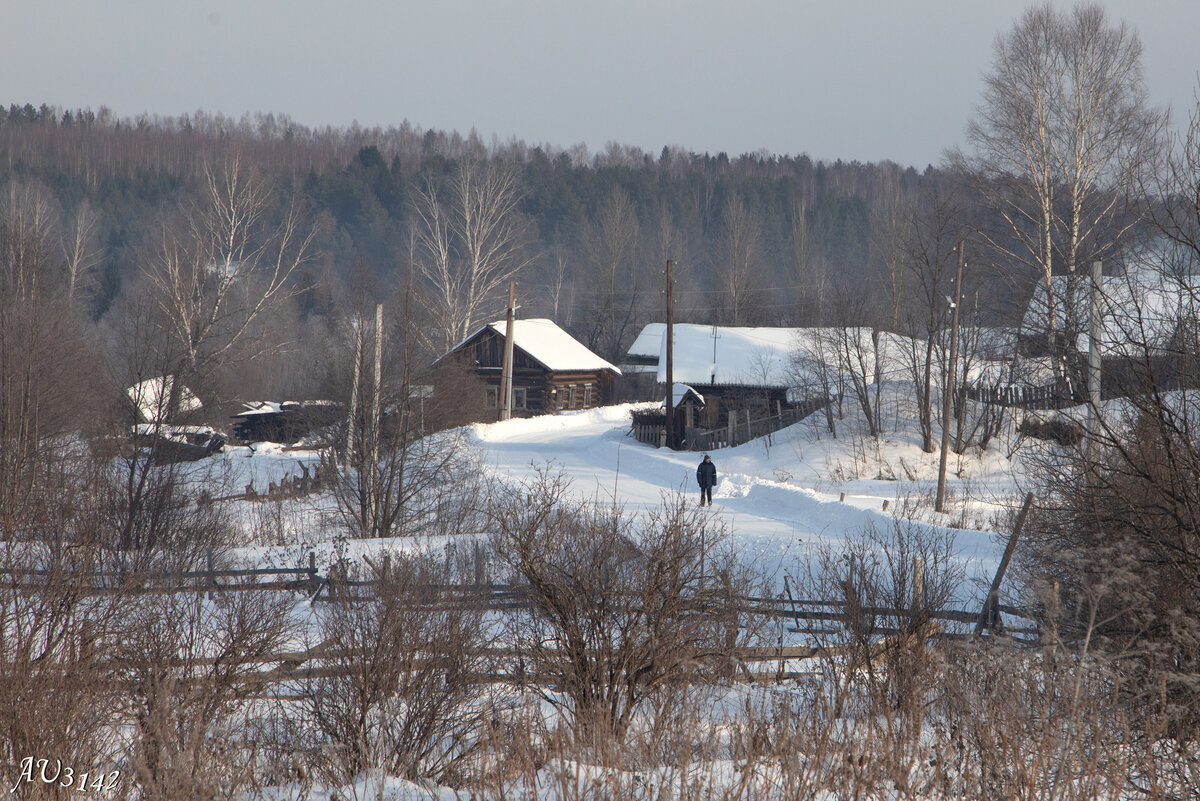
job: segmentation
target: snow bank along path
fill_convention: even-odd
[[[549,468],[570,477],[572,489],[579,497],[619,505],[631,513],[661,504],[664,494],[680,492],[698,503],[695,469],[703,454],[671,451],[640,444],[630,434],[630,404],[473,426],[472,433],[492,474],[507,481],[531,481],[538,468]],[[813,472],[800,461],[788,439],[801,436],[798,425],[775,434],[775,445],[769,450],[759,441],[711,453],[720,475],[712,509],[727,526],[740,553],[771,572],[794,574],[816,544],[843,539],[873,524],[883,532],[893,523],[891,515],[881,509],[885,500],[896,503],[897,482],[856,482],[854,503],[840,502],[840,491],[826,492],[775,478],[776,474]],[[956,549],[969,579],[981,576],[990,579],[1003,546],[991,532],[955,530]],[[969,580],[960,593],[961,604],[973,603],[977,594]]]

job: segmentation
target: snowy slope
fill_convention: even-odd
[[[1003,447],[951,459],[948,514],[932,512],[938,454],[924,454],[902,420],[892,420],[890,434],[878,442],[855,434],[853,418],[847,413],[835,440],[826,433],[821,415],[740,447],[711,452],[719,474],[712,513],[726,526],[742,556],[782,580],[784,572],[799,575],[812,547],[856,535],[873,526],[882,531],[894,524],[893,513],[916,499],[921,501],[916,518],[925,524],[954,532],[957,553],[970,579],[990,579],[1003,546],[994,515],[1016,504],[1015,467],[1002,455]],[[698,500],[694,471],[703,454],[671,451],[639,443],[631,436],[630,413],[636,403],[472,426],[468,434],[489,474],[506,481],[529,481],[539,469],[564,473],[579,498],[620,506],[631,515],[656,505],[675,492]],[[237,549],[234,555],[240,563],[285,566],[305,565],[312,550],[321,570],[339,558],[361,559],[384,547],[395,551],[444,547],[440,540],[354,541],[339,535],[340,525],[331,497],[311,496],[288,504],[284,531],[275,542]],[[251,482],[264,495],[269,483],[301,474],[301,463],[313,468],[320,454],[259,444],[252,450],[238,447],[207,463],[234,495]],[[248,530],[262,516],[263,503],[233,501]],[[979,589],[969,580],[960,593],[961,604],[973,604]]]
[[[762,440],[711,453],[720,475],[712,509],[730,529],[742,555],[764,567],[792,571],[815,543],[841,539],[873,525],[882,530],[893,524],[892,513],[907,495],[929,495],[936,481],[936,455],[928,455],[902,440],[881,445],[877,458],[880,464],[902,463],[915,477],[910,481],[878,480],[833,480],[846,473],[856,442],[815,438],[816,422],[799,424],[774,435],[770,448]],[[695,469],[703,454],[675,452],[638,443],[630,434],[629,405],[474,426],[473,434],[493,474],[511,481],[530,481],[538,468],[548,467],[569,477],[574,491],[581,497],[619,505],[631,512],[661,503],[664,493],[696,494]],[[958,553],[971,577],[992,575],[1003,545],[993,533],[972,528],[954,530]],[[983,495],[971,505],[977,511],[988,509],[984,499],[1006,506],[1013,491],[1011,475],[997,453],[975,464],[977,474],[990,464],[994,469],[975,484]],[[972,517],[957,510],[953,516],[924,516],[932,526],[950,527]],[[965,603],[975,591],[966,585],[961,596]]]

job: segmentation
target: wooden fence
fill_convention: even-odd
[[[817,636],[817,644],[790,645],[762,646],[737,648],[711,656],[709,668],[730,679],[781,681],[812,674],[813,668],[794,662],[818,657],[837,658],[867,646],[873,660],[894,636],[909,636],[915,615],[922,639],[969,639],[978,635],[985,616],[994,633],[1002,613],[1018,619],[1033,620],[1034,612],[995,603],[994,595],[984,610],[922,610],[869,607],[848,610],[842,601],[794,599],[789,592],[786,598],[763,596],[736,597],[725,606],[705,610],[716,617],[739,614],[789,621],[789,632]],[[80,576],[34,570],[0,571],[0,589],[34,592],[69,580],[71,591],[98,595],[115,592],[144,593],[259,591],[295,591],[326,603],[351,603],[368,598],[366,590],[381,583],[376,579],[351,579],[336,568],[320,576],[312,553],[307,567],[193,571],[174,573],[91,573]],[[354,671],[357,652],[333,649],[325,643],[307,649],[263,655],[238,681],[255,695],[276,697],[297,691],[299,684],[316,679],[342,676]],[[499,612],[528,607],[525,589],[519,585],[480,582],[472,584],[430,585],[423,606],[434,608],[450,605]],[[490,671],[468,678],[478,683],[538,684],[548,680],[526,669],[525,654],[514,649],[490,647],[479,653],[491,663]],[[848,631],[865,629],[870,633],[871,644],[855,646],[820,644],[821,636],[840,641]],[[1028,625],[1005,632],[1016,645],[1038,645],[1038,630]],[[178,668],[197,668],[207,663],[206,659],[179,660]],[[208,681],[202,673],[178,677],[183,683]]]
[[[35,569],[0,570],[0,589],[33,590],[69,585],[72,591],[88,594],[163,594],[181,592],[247,591],[263,590],[306,591],[316,595],[327,583],[328,579],[319,575],[314,553],[309,553],[309,566],[297,568],[210,569],[194,571],[170,572],[155,570],[119,570],[90,572],[80,575]]]
[[[1078,404],[1082,401],[1060,391],[1054,384],[1041,386],[1010,385],[1004,386],[991,386],[975,385],[966,387],[966,394],[968,398],[982,403],[1029,409],[1051,410],[1064,408]]]
[[[288,568],[220,569],[170,573],[154,572],[92,572],[79,576],[40,570],[0,570],[0,588],[32,592],[64,585],[68,580],[71,591],[91,595],[123,593],[134,595],[188,592],[271,591],[302,592],[314,600],[333,603],[351,603],[366,600],[369,589],[380,585],[380,580],[349,578],[335,567],[322,576],[315,565],[315,555],[310,553],[308,567]],[[827,631],[823,624],[850,622],[843,602],[750,596],[731,599],[731,608],[714,610],[714,614],[733,612],[793,621],[795,632],[820,633]],[[437,599],[436,604],[455,603],[494,612],[527,607],[525,589],[518,585],[485,581],[476,583],[427,585],[428,597]],[[898,621],[913,616],[913,610],[869,607],[856,610],[855,616],[896,620],[894,625],[876,623],[872,628],[884,634],[899,630]],[[953,623],[974,624],[980,617],[980,611],[958,610],[935,610],[920,613],[929,619]],[[1032,611],[1001,605],[994,609],[1018,618],[1033,619]]]
[[[775,414],[754,419],[750,409],[729,409],[726,425],[710,429],[691,427],[685,429],[679,450],[701,452],[736,446],[757,438],[767,436],[781,429],[801,421],[834,401],[829,398],[811,399],[786,409],[777,403]],[[635,424],[632,429],[637,442],[661,447],[665,440],[665,424]]]

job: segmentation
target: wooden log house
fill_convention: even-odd
[[[596,407],[612,402],[615,378],[620,374],[619,369],[595,354],[550,320],[546,319],[514,320],[513,361],[513,417],[526,417],[558,411]],[[442,358],[455,359],[464,364],[486,383],[486,409],[480,409],[480,420],[493,419],[498,412],[505,350],[506,322],[502,320],[479,328]]]

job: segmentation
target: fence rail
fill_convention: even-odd
[[[1011,385],[999,386],[972,385],[966,388],[966,397],[982,403],[1027,409],[1056,410],[1076,405],[1082,401],[1068,394],[1063,394],[1055,384],[1040,386]]]
[[[310,553],[308,567],[195,570],[171,573],[103,571],[78,574],[34,569],[8,569],[0,571],[0,589],[32,592],[69,584],[72,591],[87,594],[131,593],[219,592],[241,590],[305,592],[316,600],[337,603],[353,603],[370,597],[363,590],[381,585],[380,579],[352,578],[336,568],[321,576],[315,563],[315,555]],[[844,603],[840,601],[790,599],[782,597],[747,596],[731,598],[728,607],[715,608],[713,613],[735,612],[795,621],[849,623]],[[520,585],[481,580],[474,583],[425,585],[420,588],[433,604],[461,603],[492,611],[502,611],[525,605],[527,590]],[[862,607],[855,611],[855,616],[901,620],[918,614],[929,620],[971,624],[979,619],[980,611],[895,609],[888,607]],[[1036,619],[1035,611],[999,604],[998,611],[1014,617],[1031,620]],[[233,583],[227,579],[245,579]]]
[[[827,398],[807,400],[784,410],[778,403],[775,414],[753,419],[751,409],[729,409],[726,425],[714,428],[686,427],[680,450],[697,451],[711,451],[743,444],[751,440],[766,436],[803,420],[836,400]],[[665,443],[665,423],[635,423],[633,427],[634,438],[639,442],[660,447]]]
[[[792,633],[839,636],[837,625],[869,636],[870,642],[856,646],[819,644],[742,647],[697,657],[698,663],[726,677],[754,681],[786,680],[812,674],[816,669],[802,665],[804,660],[820,657],[836,658],[866,647],[874,660],[892,637],[909,637],[916,631],[922,639],[966,639],[976,636],[968,627],[982,618],[980,611],[866,607],[848,610],[842,601],[793,598],[747,596],[730,598],[725,604],[708,604],[700,611],[719,617],[738,613],[789,621]],[[71,591],[98,594],[113,592],[147,593],[253,591],[297,591],[327,603],[351,603],[369,597],[362,591],[382,583],[377,579],[349,578],[336,569],[323,576],[318,573],[312,553],[307,568],[220,569],[137,575],[111,572],[77,574],[32,569],[0,571],[0,590],[32,592],[63,586],[58,582],[68,580]],[[299,691],[304,682],[348,675],[354,671],[357,652],[321,643],[310,648],[262,655],[237,681],[253,695],[272,696]],[[515,584],[480,582],[473,584],[432,584],[423,586],[426,600],[420,607],[432,609],[463,606],[496,612],[528,607],[526,588]],[[526,668],[523,651],[491,647],[477,652],[493,664],[489,671],[468,678],[477,683],[539,684],[554,680],[552,676],[540,676]],[[211,681],[201,669],[209,660],[178,660],[173,664],[186,672],[178,678],[184,684]],[[993,604],[990,623],[995,626],[1001,613],[1020,619],[1034,620],[1034,611]],[[1015,645],[1037,643],[1037,628],[1010,629]],[[766,664],[775,665],[771,670],[753,667]],[[220,580],[241,579],[234,584]],[[959,624],[947,628],[939,623]]]

